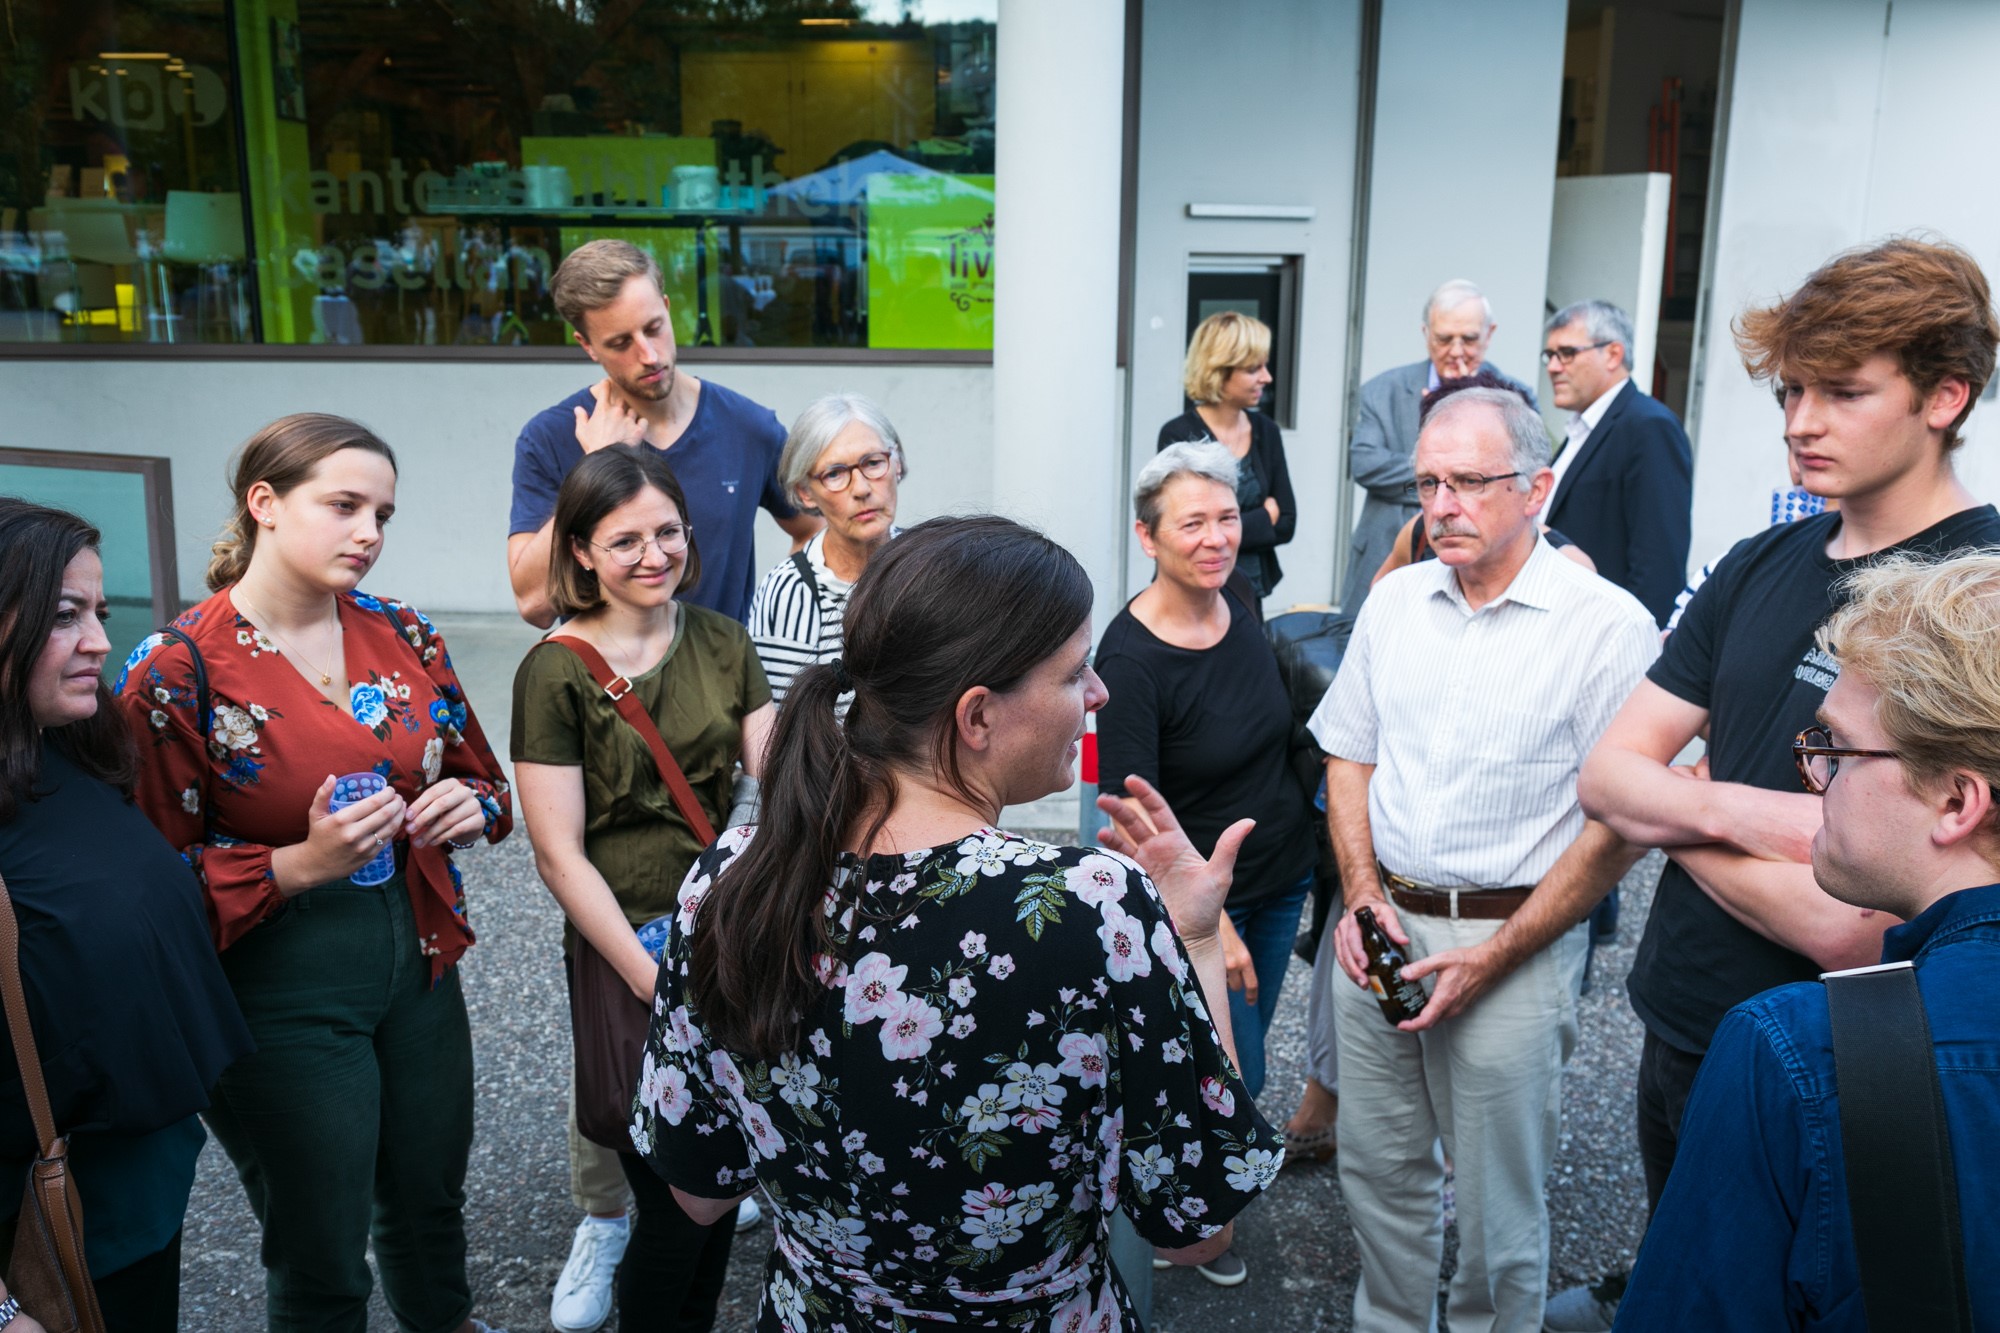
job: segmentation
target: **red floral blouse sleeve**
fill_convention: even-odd
[[[186,644],[157,633],[140,643],[120,676],[114,695],[140,748],[134,800],[188,862],[203,885],[211,932],[219,948],[226,948],[277,909],[283,901],[272,872],[272,846],[232,838],[210,827],[212,769],[192,658]],[[184,633],[195,630],[198,607],[175,623]]]

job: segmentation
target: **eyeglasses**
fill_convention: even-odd
[[[812,476],[827,492],[838,493],[848,488],[856,471],[869,480],[880,480],[886,476],[894,459],[890,452],[882,451],[866,455],[854,464],[836,464]]]
[[[1516,472],[1487,476],[1467,474],[1449,478],[1422,476],[1405,487],[1406,494],[1416,494],[1426,501],[1434,499],[1440,487],[1448,489],[1462,498],[1475,498],[1483,494],[1491,483],[1518,478],[1524,474]]]
[[[691,538],[692,524],[668,524],[650,538],[628,533],[607,544],[591,543],[608,553],[617,564],[624,567],[634,567],[643,560],[649,548],[657,544],[663,556],[671,556],[686,552]]]
[[[1439,349],[1460,348],[1471,350],[1481,346],[1487,341],[1490,331],[1473,334],[1457,334],[1442,336],[1427,330],[1426,335],[1430,345]]]
[[[1616,340],[1607,340],[1591,343],[1585,346],[1558,346],[1545,349],[1540,354],[1540,359],[1545,368],[1552,363],[1567,366],[1578,356],[1585,351],[1596,350],[1612,345]]]
[[[1864,758],[1869,757],[1900,758],[1899,753],[1893,751],[1836,747],[1831,744],[1831,733],[1824,727],[1814,726],[1799,732],[1793,744],[1792,749],[1803,784],[1810,793],[1823,794],[1839,771],[1839,763],[1842,758]]]

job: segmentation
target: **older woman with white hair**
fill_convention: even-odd
[[[768,571],[755,592],[747,625],[775,700],[781,705],[795,675],[808,665],[840,656],[844,609],[852,587],[872,557],[894,536],[898,486],[907,471],[899,435],[878,405],[858,394],[834,393],[816,400],[801,413],[790,430],[778,463],[778,478],[788,497],[806,513],[823,517],[826,526],[801,549]]]
[[[1172,806],[1193,845],[1209,855],[1223,831],[1247,816],[1257,823],[1241,849],[1220,925],[1239,1068],[1249,1094],[1257,1096],[1265,1076],[1264,1045],[1314,872],[1315,852],[1308,804],[1287,763],[1294,721],[1276,660],[1251,607],[1226,588],[1243,538],[1236,460],[1222,443],[1170,444],[1143,467],[1135,490],[1136,531],[1143,549],[1156,563],[1156,578],[1110,621],[1094,662],[1110,693],[1098,720],[1100,788],[1117,796],[1135,776],[1156,787]],[[1236,1285],[1248,1274],[1242,1260],[1230,1251],[1199,1268],[1218,1285]]]

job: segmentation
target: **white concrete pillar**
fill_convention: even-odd
[[[1099,632],[1115,612],[1121,528],[1119,426],[1121,393],[1116,360],[1123,110],[1124,6],[1114,0],[1000,0],[997,43],[993,509],[1041,528],[1077,555],[1097,586],[1094,625]]]
[[[1383,6],[1377,76],[1362,354],[1363,378],[1425,357],[1421,306],[1434,286],[1450,278],[1468,278],[1486,291],[1499,326],[1490,357],[1504,371],[1542,391],[1537,360],[1546,283],[1567,12],[1567,0],[1513,0],[1509,4],[1479,5],[1460,0],[1397,0]]]

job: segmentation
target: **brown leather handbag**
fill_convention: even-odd
[[[649,1005],[638,1000],[615,967],[578,934],[573,945],[569,972],[577,1130],[584,1138],[615,1151],[631,1152],[632,1112],[650,1017]],[[714,842],[716,834],[652,718],[633,693],[632,682],[616,674],[594,646],[573,635],[554,635],[547,639],[576,653],[619,713],[644,741],[678,811],[703,844]]]
[[[86,1264],[82,1212],[67,1158],[67,1136],[57,1134],[19,969],[19,930],[10,895],[0,879],[0,994],[40,1152],[31,1167],[5,1275],[9,1294],[51,1333],[104,1333],[104,1324]]]

